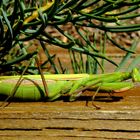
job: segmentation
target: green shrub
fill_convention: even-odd
[[[40,0],[1,0],[0,3],[0,68],[0,73],[3,73],[7,71],[14,71],[21,73],[26,65],[22,65],[22,62],[28,61],[38,54],[38,50],[31,51],[33,52],[28,51],[32,43],[36,40],[40,42],[41,46],[45,52],[48,59],[41,65],[42,69],[45,64],[49,62],[54,70],[55,74],[60,72],[54,62],[54,56],[50,55],[45,43],[58,46],[69,50],[71,55],[72,63],[73,67],[77,67],[76,63],[76,59],[74,59],[75,53],[83,54],[87,55],[87,60],[85,65],[82,61],[82,55],[80,60],[81,64],[78,69],[73,72],[81,72],[85,72],[94,73],[98,66],[103,70],[102,62],[99,61],[98,58],[108,61],[115,65],[117,64],[105,55],[104,51],[98,50],[95,46],[95,41],[91,42],[88,36],[88,32],[82,27],[97,29],[102,30],[105,36],[104,40],[108,39],[110,41],[117,47],[123,50],[132,54],[135,50],[127,49],[119,44],[108,35],[109,32],[131,32],[140,30],[140,24],[134,24],[132,25],[125,21],[129,19],[134,19],[140,16],[140,13],[137,13],[137,11],[140,7],[140,0],[86,0],[63,0],[65,1],[55,0],[46,1]],[[63,28],[63,27],[70,22],[73,27],[82,40],[78,39]],[[67,42],[65,42],[59,38],[55,37],[48,32],[48,28],[53,28],[63,36],[67,38]],[[30,67],[29,67],[27,72],[38,73],[36,66],[32,59]],[[81,71],[81,66],[86,65],[85,69]],[[62,72],[65,73],[65,71]]]

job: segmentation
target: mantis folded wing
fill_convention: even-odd
[[[121,72],[105,74],[92,75],[86,74],[56,74],[44,75],[48,88],[48,97],[46,97],[46,96],[40,75],[23,75],[22,79],[16,90],[14,95],[11,95],[12,91],[16,84],[19,78],[19,76],[1,76],[0,79],[0,95],[4,95],[13,97],[14,98],[18,98],[24,100],[26,100],[37,101],[46,99],[47,101],[51,101],[55,100],[61,96],[65,94],[69,94],[70,96],[70,101],[74,101],[84,90],[96,90],[99,88],[100,90],[117,92],[121,92],[125,90],[127,90],[135,86],[133,82],[124,81],[130,79],[131,79],[135,82],[136,81],[140,81],[140,75],[137,69],[135,69],[131,72]]]

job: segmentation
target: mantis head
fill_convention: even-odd
[[[132,71],[132,80],[135,82],[140,82],[140,74],[137,68],[134,68]]]

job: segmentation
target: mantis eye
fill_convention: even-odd
[[[140,74],[137,68],[134,68],[132,71],[132,80],[135,82],[140,82]]]

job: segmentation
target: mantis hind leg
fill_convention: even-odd
[[[92,97],[92,106],[93,106],[97,109],[99,109],[102,108],[94,104],[94,101],[96,96],[99,92],[100,88],[100,86],[99,86],[96,91],[94,95]]]
[[[102,86],[99,86],[92,97],[92,106],[96,108],[96,109],[100,109],[102,107],[100,107],[95,104],[94,103],[95,98],[97,94],[98,94],[101,87]],[[88,106],[88,99],[86,102],[86,106]],[[102,83],[101,82],[101,84],[102,84]]]
[[[114,98],[113,93],[121,92],[126,91],[135,86],[134,85],[134,84],[130,82],[115,82],[111,83],[101,83],[96,87],[97,88],[93,87],[93,90],[95,90],[95,93],[92,97],[92,104],[96,109],[100,109],[101,108],[94,104],[94,102],[95,98],[99,92],[100,91],[104,91],[108,93],[113,100]],[[88,107],[88,102],[86,104]]]

